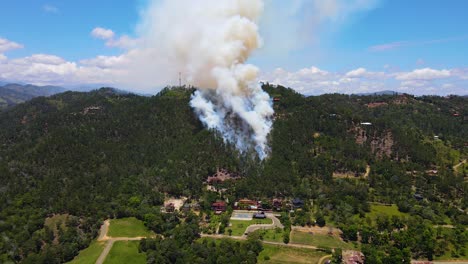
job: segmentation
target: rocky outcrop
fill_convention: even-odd
[[[355,126],[349,131],[355,135],[356,144],[363,145],[369,142],[372,153],[379,159],[386,157],[390,158],[392,154],[392,148],[394,145],[394,141],[392,132],[388,130],[382,133],[374,132],[373,135],[369,135],[367,130],[359,126]]]
[[[394,144],[393,136],[391,132],[392,131],[386,131],[379,137],[373,137],[372,141],[370,143],[372,153],[374,153],[378,159],[383,159],[381,158],[386,157],[390,158],[392,153],[392,148]]]

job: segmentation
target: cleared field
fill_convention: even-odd
[[[105,242],[103,242],[93,241],[88,248],[84,249],[85,250],[80,251],[79,255],[76,257],[70,262],[67,263],[71,264],[94,264],[99,257],[104,248],[105,244]]]
[[[371,212],[366,214],[366,216],[370,216],[373,220],[374,219],[380,214],[384,214],[390,216],[405,216],[406,214],[399,211],[398,212],[398,207],[394,204],[390,206],[372,204],[371,207]]]
[[[107,235],[110,237],[148,237],[154,235],[144,226],[143,222],[133,217],[129,218],[115,219],[110,220],[110,225],[109,230]]]
[[[109,254],[103,264],[126,264],[130,263],[135,264],[146,264],[146,254],[138,252],[138,246],[140,242],[138,241],[116,241],[113,246]]]
[[[324,235],[320,234],[313,234],[306,232],[302,232],[294,230],[291,233],[291,243],[301,244],[314,246],[319,247],[333,248],[352,249],[354,245],[346,243],[339,238],[335,236]]]
[[[281,229],[268,229],[266,230],[262,230],[256,231],[261,233],[264,241],[279,242],[283,242],[283,230]]]
[[[264,250],[259,254],[258,259],[258,263],[283,264],[304,264],[308,263],[315,264],[319,261],[321,257],[322,257],[328,254],[318,251],[309,249],[295,248],[280,246],[270,245],[264,244]]]
[[[258,224],[272,224],[272,220],[268,218],[266,219],[256,219],[248,221],[238,220],[231,220],[230,222],[231,226],[227,227],[226,229],[226,233],[228,232],[227,230],[230,229],[232,230],[232,235],[235,236],[239,236],[243,235],[248,226]]]

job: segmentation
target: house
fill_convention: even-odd
[[[344,251],[342,255],[344,264],[364,264],[365,262],[365,258],[364,254],[358,251],[354,251],[348,250],[349,251]]]
[[[303,200],[299,198],[294,198],[296,199],[293,199],[292,203],[294,208],[302,208],[304,206],[304,202]]]
[[[260,212],[253,215],[254,220],[255,219],[266,219],[267,217],[264,212]]]
[[[191,206],[193,210],[198,211],[200,210],[200,204],[196,202],[195,202],[191,204]]]
[[[182,210],[184,212],[189,212],[191,210],[192,206],[189,204],[187,203],[183,205]]]
[[[174,212],[175,210],[175,205],[172,203],[170,203],[165,206],[165,211],[168,213]]]
[[[415,194],[414,197],[416,200],[420,201],[424,199],[423,195],[421,194]]]
[[[236,207],[237,209],[246,210],[258,210],[260,206],[261,207],[258,201],[255,201],[247,199],[241,199],[236,203]]]
[[[277,211],[281,211],[282,207],[282,201],[278,199],[273,199],[272,205],[273,209]]]
[[[226,203],[222,201],[219,201],[212,204],[212,210],[215,211],[216,214],[221,214],[221,213],[226,211],[227,207]]]

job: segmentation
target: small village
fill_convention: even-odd
[[[179,213],[183,215],[192,212],[201,217],[200,225],[202,230],[201,237],[220,239],[225,238],[237,240],[245,240],[251,235],[259,235],[263,243],[288,247],[301,248],[316,251],[322,251],[328,253],[319,263],[329,263],[335,248],[343,248],[342,255],[344,264],[365,264],[365,256],[351,244],[341,238],[342,231],[337,228],[325,225],[325,223],[315,220],[306,222],[301,225],[293,225],[294,220],[301,216],[312,207],[311,201],[307,201],[299,197],[287,198],[274,198],[258,200],[245,198],[231,201],[222,194],[228,191],[227,183],[231,183],[242,178],[236,174],[231,175],[227,170],[219,169],[214,175],[208,177],[206,184],[206,191],[214,195],[216,199],[207,203],[207,201],[190,199],[183,197],[176,198],[172,197],[167,198],[161,210],[162,213]]]

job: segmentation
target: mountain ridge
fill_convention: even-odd
[[[462,97],[415,97],[410,95],[365,97],[333,94],[306,97],[291,89],[266,85],[262,88],[275,100],[275,119],[270,137],[271,154],[264,162],[257,159],[254,151],[240,153],[213,131],[205,129],[189,105],[194,89],[168,88],[151,97],[116,93],[110,87],[85,93],[70,91],[48,97],[39,97],[0,112],[0,232],[9,242],[0,241],[0,262],[11,260],[27,263],[62,263],[68,261],[93,240],[103,219],[134,216],[142,220],[157,233],[166,228],[164,237],[171,237],[171,218],[177,223],[178,215],[161,214],[165,196],[188,197],[193,201],[199,201],[204,214],[211,214],[211,202],[228,198],[230,207],[236,200],[246,198],[267,201],[274,198],[285,200],[295,197],[314,201],[314,205],[291,219],[295,225],[306,225],[313,215],[321,215],[348,233],[357,233],[349,228],[376,228],[366,224],[364,216],[369,213],[373,203],[395,204],[399,210],[411,217],[411,221],[404,220],[410,231],[423,234],[413,222],[428,223],[424,228],[431,228],[435,224],[467,225],[468,217],[463,211],[468,204],[463,172],[456,172],[452,167],[467,157],[467,99]],[[58,214],[69,214],[75,221],[71,224],[81,230],[68,229],[55,245],[44,225],[45,217]],[[222,185],[229,192],[224,195],[207,191],[204,183],[219,167],[240,176],[238,180]],[[418,247],[420,241],[436,241],[435,237],[421,237],[411,248],[416,258],[424,249]],[[386,103],[369,107],[374,102]],[[382,253],[389,249],[381,247]]]

